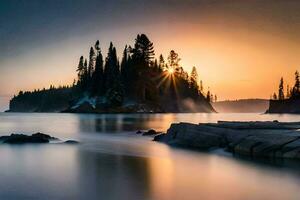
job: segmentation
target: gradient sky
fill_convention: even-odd
[[[99,38],[102,50],[106,54],[109,42],[113,41],[120,53],[126,44],[132,44],[137,33],[146,33],[154,43],[157,56],[161,53],[165,55],[172,49],[178,52],[182,59],[181,64],[186,70],[190,71],[192,66],[196,66],[200,77],[204,82],[204,87],[208,87],[222,99],[255,98],[269,98],[270,94],[276,90],[281,75],[292,85],[294,71],[300,69],[300,1],[296,0],[149,0],[19,0],[0,0],[0,96],[11,96],[21,90],[30,90],[37,88],[49,87],[49,85],[70,84],[76,76],[75,71],[80,55],[87,55],[90,47]]]

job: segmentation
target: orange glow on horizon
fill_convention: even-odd
[[[114,43],[118,50],[119,60],[122,54],[122,50],[125,44],[132,44],[136,33],[145,32],[153,42],[155,47],[156,59],[162,53],[165,60],[172,49],[176,51],[181,59],[180,65],[189,73],[194,65],[196,66],[199,75],[199,79],[203,81],[205,92],[209,86],[212,93],[217,95],[219,100],[247,98],[269,98],[272,93],[277,91],[279,79],[282,75],[285,82],[292,86],[294,82],[294,72],[300,67],[300,48],[296,39],[292,40],[267,33],[243,28],[239,25],[234,29],[229,29],[220,25],[178,23],[174,27],[162,28],[160,24],[154,29],[159,31],[153,32],[153,26],[149,27],[140,27],[129,32],[114,32],[114,34],[107,35],[108,40],[117,41]],[[56,86],[68,84],[70,85],[76,77],[76,67],[78,63],[78,59],[82,54],[87,57],[89,45],[94,43],[93,38],[98,39],[98,35],[94,36],[87,35],[85,39],[79,40],[75,38],[67,43],[63,43],[56,44],[50,47],[45,47],[44,51],[36,50],[35,52],[22,57],[17,60],[12,60],[6,64],[7,69],[2,71],[1,73],[10,75],[2,77],[0,83],[3,87],[0,90],[1,95],[5,94],[14,95],[20,90],[31,90],[50,86],[50,84]],[[100,44],[105,57],[108,42]],[[19,70],[9,71],[14,66],[23,66]],[[172,31],[172,37],[170,37],[170,31]],[[61,53],[62,49],[64,49],[64,53]],[[170,74],[174,73],[171,69]],[[32,60],[33,54],[35,59]]]

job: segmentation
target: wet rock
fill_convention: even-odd
[[[48,135],[40,133],[35,133],[37,134],[33,134],[30,136],[22,134],[12,134],[9,136],[4,136],[0,137],[0,141],[4,142],[2,143],[13,144],[17,144],[34,143],[49,143],[50,140],[55,139],[57,139]]]
[[[152,129],[148,130],[148,131],[143,133],[143,136],[150,136],[160,134],[158,132],[153,129]]]
[[[168,144],[178,146],[184,146],[194,148],[207,149],[215,147],[223,146],[226,142],[224,137],[223,137],[221,133],[220,134],[203,130],[201,126],[187,123],[181,123],[179,124],[172,124],[166,135],[165,140]]]
[[[79,144],[79,142],[75,140],[68,140],[63,143],[67,144]]]
[[[141,134],[144,133],[140,130],[139,130],[135,133],[137,134]]]
[[[38,132],[39,133],[31,134],[33,135],[16,134],[12,134],[8,136],[1,136],[0,139],[0,143],[9,144],[30,144],[37,143],[35,144],[42,143],[48,143],[51,141],[60,140],[57,138],[53,137],[49,135]],[[69,144],[77,144],[80,142],[73,140],[68,140],[62,143]],[[61,142],[60,144],[62,144]]]
[[[47,139],[50,140],[58,140],[58,138],[53,137],[49,135],[38,132],[34,134],[32,134],[32,137],[41,138]]]
[[[156,135],[153,140],[154,141],[164,141],[164,139],[166,135],[166,134],[163,133],[163,134]]]
[[[288,122],[283,123],[275,121],[273,122],[227,122],[221,121],[217,123],[192,124],[186,123],[172,124],[165,135],[160,135],[155,137],[153,140],[168,143],[166,144],[202,149],[207,150],[213,148],[223,148],[237,155],[249,156],[255,158],[291,158],[300,159],[300,133],[298,130],[300,123],[298,122],[286,123]]]

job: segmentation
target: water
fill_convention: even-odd
[[[263,200],[267,199],[278,200],[286,199],[291,200],[300,198],[300,164],[296,162],[288,162],[284,161],[274,164],[252,162],[235,158],[225,154],[208,154],[200,152],[171,148],[163,144],[152,142],[150,137],[145,137],[135,134],[135,130],[153,128],[160,131],[165,131],[171,123],[181,121],[197,123],[202,122],[215,122],[219,120],[237,120],[241,121],[252,120],[300,121],[300,115],[270,115],[248,114],[187,114],[99,115],[55,114],[36,114],[0,113],[0,136],[12,133],[31,133],[39,131],[64,139],[76,139],[81,141],[80,145],[49,144],[43,145],[0,145],[0,199],[91,199],[156,199],[163,200],[167,199],[178,200],[185,199],[232,200]]]

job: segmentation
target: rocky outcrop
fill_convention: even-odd
[[[180,146],[200,149],[205,150],[209,150],[215,148],[222,148],[236,155],[247,156],[255,158],[287,158],[300,159],[300,130],[300,123],[296,122],[288,123],[283,123],[275,121],[273,122],[227,122],[221,121],[217,123],[193,124],[186,123],[172,124],[166,134],[159,135],[154,138],[154,140],[164,142],[170,145]]]
[[[40,133],[36,133],[31,135],[17,134],[12,134],[8,136],[1,136],[0,139],[0,143],[9,144],[28,144],[37,143],[35,144],[44,143],[48,143],[52,141],[59,141],[59,139],[46,134]],[[70,144],[77,144],[78,142],[74,140],[69,140],[63,143]]]
[[[12,134],[9,136],[2,136],[0,137],[0,141],[2,141],[2,143],[13,144],[17,144],[34,143],[49,143],[50,140],[57,140],[59,139],[50,136],[46,134],[40,133],[35,133],[30,136],[22,134]]]

